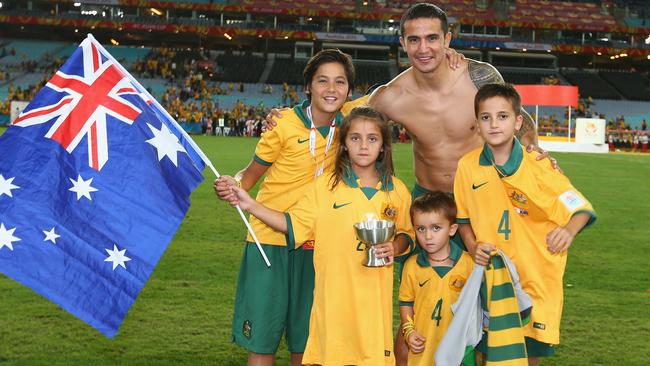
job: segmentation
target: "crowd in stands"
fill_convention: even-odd
[[[167,48],[154,49],[143,59],[138,59],[126,65],[137,78],[149,78],[165,80],[166,88],[163,94],[155,96],[174,118],[183,125],[190,125],[192,131],[200,131],[206,135],[250,136],[255,137],[261,135],[263,119],[272,107],[292,106],[300,102],[301,98],[300,86],[290,85],[286,82],[282,83],[282,105],[272,106],[265,106],[263,101],[256,105],[248,105],[243,102],[248,84],[237,82],[222,82],[216,77],[221,67],[206,51],[186,50],[175,50]],[[608,119],[607,126],[608,141],[612,150],[647,151],[648,133],[646,120],[638,130],[626,125],[624,115]],[[39,64],[39,69],[45,72],[37,84],[26,86],[15,86],[9,79],[9,71],[0,70],[0,84],[9,82],[7,99],[0,103],[0,114],[10,114],[10,101],[30,101],[51,76],[65,61],[59,58]],[[555,114],[546,114],[539,116],[539,135],[567,135],[569,117],[567,109],[563,116]],[[593,99],[589,97],[580,100],[579,107],[571,110],[571,119],[582,117],[606,118],[606,116],[593,110]],[[220,106],[218,96],[225,95],[238,97],[238,93],[242,96],[231,109]],[[393,125],[393,141],[407,142],[409,137],[405,130],[398,125]],[[363,95],[370,86],[368,82],[357,83],[355,95]],[[554,85],[561,83],[555,74],[542,78],[543,84]],[[272,94],[274,87],[270,84],[259,85],[261,93]],[[30,71],[30,66],[23,63],[24,71]],[[205,65],[205,60],[212,60],[216,62]]]

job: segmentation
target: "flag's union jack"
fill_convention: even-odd
[[[140,115],[141,110],[122,97],[127,94],[141,94],[130,81],[128,77],[112,62],[102,55],[100,50],[94,42],[87,40],[80,45],[82,49],[83,75],[67,74],[59,70],[46,85],[60,96],[58,100],[52,100],[50,104],[23,112],[13,123],[18,126],[25,127],[45,123],[56,118],[54,123],[45,136],[59,142],[70,154],[75,150],[83,138],[87,136],[89,166],[99,171],[108,160],[107,114],[129,125]]]

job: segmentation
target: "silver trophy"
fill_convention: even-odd
[[[369,220],[354,224],[356,235],[359,240],[365,244],[366,250],[366,256],[363,261],[362,264],[367,267],[380,267],[386,265],[386,260],[383,258],[376,258],[376,252],[375,245],[388,241],[393,237],[395,229],[395,225],[392,221],[384,220]]]

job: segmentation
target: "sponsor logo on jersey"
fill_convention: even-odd
[[[298,143],[301,144],[306,142],[309,141],[309,138],[305,139],[302,139],[298,138]]]
[[[559,199],[565,206],[571,212],[581,207],[586,203],[576,192],[572,190],[568,190],[563,193],[559,196]]]
[[[545,324],[537,322],[533,322],[533,327],[541,330],[545,330]]]
[[[335,201],[332,207],[334,208],[332,209],[338,209],[348,205],[352,203],[350,202],[345,203],[338,205],[336,203]]]
[[[430,279],[425,280],[427,281],[422,282],[418,282],[419,286],[419,287],[423,287],[427,282],[429,282]]]
[[[516,207],[515,205],[514,209],[519,215],[524,216],[528,215],[528,211],[522,208]]]
[[[488,183],[487,181],[482,183],[481,183],[477,185],[478,184],[472,184],[472,189],[475,190],[479,188]]]

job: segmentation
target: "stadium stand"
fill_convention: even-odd
[[[584,97],[588,97],[604,99],[622,99],[620,94],[617,91],[594,72],[580,71],[563,71],[562,74],[570,83],[579,87],[580,95]]]
[[[307,60],[294,60],[287,58],[276,58],[273,65],[270,73],[267,82],[273,84],[280,84],[285,82],[294,85],[301,85],[303,80],[302,72],[306,64]]]
[[[217,74],[216,78],[218,80],[230,82],[242,82],[253,83],[258,82],[265,66],[265,61],[263,58],[249,55],[235,56],[237,55],[219,55],[216,60],[221,70]]]
[[[626,99],[633,100],[650,100],[650,81],[640,73],[606,71],[602,71],[598,73],[603,79],[613,85]]]

